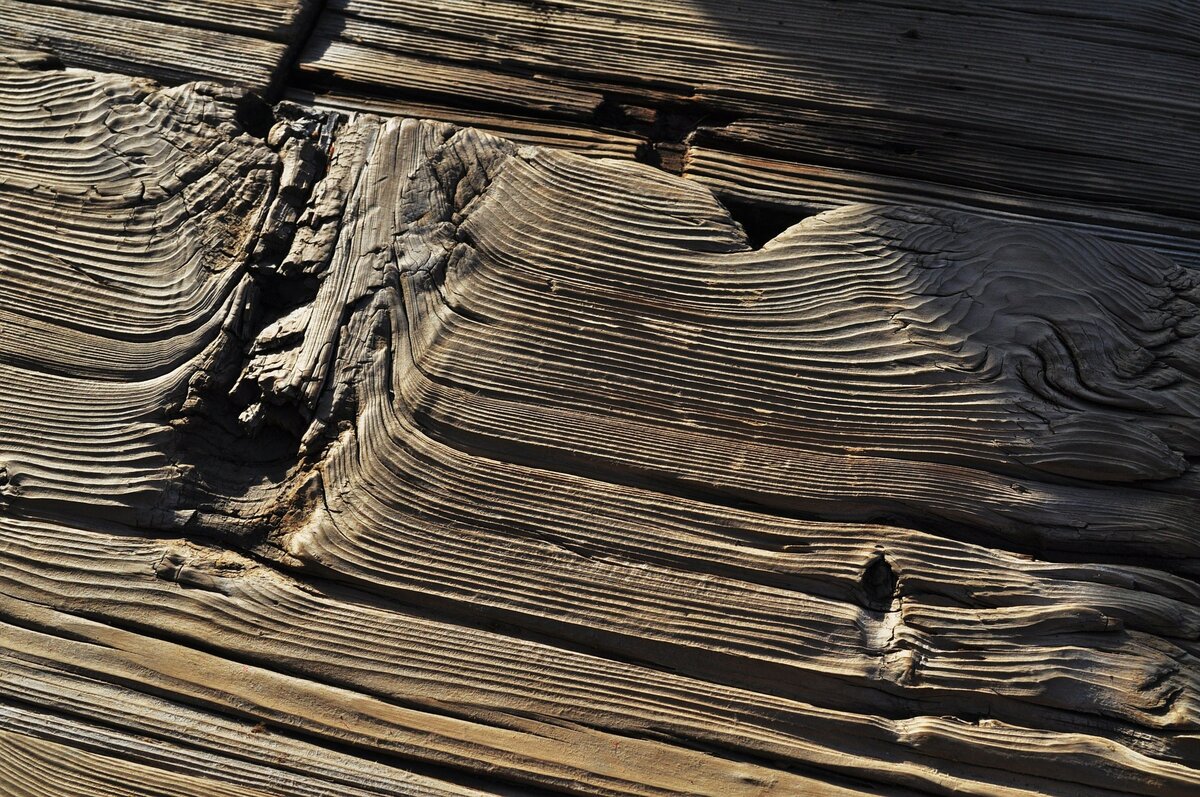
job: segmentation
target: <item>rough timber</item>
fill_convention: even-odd
[[[878,54],[885,28],[916,47],[975,24],[977,42],[1041,38],[1094,55],[1126,48],[1146,56],[1073,105],[1062,99],[1108,67],[1061,62],[1034,83],[993,61],[986,106],[917,87],[949,62],[912,53],[884,78],[845,53],[822,74],[891,94],[889,115],[822,84],[784,32],[756,33],[709,4],[367,2],[215,4],[15,3],[0,40],[52,50],[62,62],[131,73],[93,72],[13,48],[0,66],[0,795],[771,795],[1192,795],[1200,791],[1200,277],[1191,267],[1195,243],[1195,99],[1172,70],[1197,60],[1196,28],[1186,4],[1063,3],[1055,16],[1032,4],[804,3],[827,56],[853,41]],[[965,140],[935,138],[916,160],[891,168],[887,146],[946,132],[955,108],[982,114]],[[1160,77],[1122,134],[1111,117],[1151,73]],[[140,26],[171,26],[187,46],[152,54]],[[1001,141],[1032,108],[1054,109],[1033,138]],[[83,15],[116,20],[106,39],[56,21]],[[1045,161],[1033,154],[1054,135],[1082,151]],[[799,23],[767,2],[746,4],[782,27]]]

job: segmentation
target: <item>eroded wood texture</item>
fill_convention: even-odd
[[[645,165],[517,144],[450,124],[365,114],[346,119],[282,104],[271,113],[237,90],[50,69],[34,56],[7,56],[0,70],[0,715],[0,780],[12,794],[464,795],[495,794],[779,795],[1193,795],[1199,788],[1200,490],[1192,464],[1200,453],[1200,282],[1165,256],[1062,228],[1016,224],[945,208],[856,204],[810,217],[757,249],[708,188]]]
[[[1200,9],[1174,0],[1069,0],[1065,2],[914,2],[902,0],[697,0],[630,3],[619,0],[461,0],[434,4],[404,0],[331,0],[322,14],[292,85],[293,97],[331,107],[353,107],[463,122],[541,144],[558,136],[570,147],[611,154],[611,141],[591,138],[598,132],[631,136],[642,143],[629,154],[702,182],[755,218],[765,209],[792,219],[852,202],[918,203],[1077,227],[1122,242],[1152,246],[1192,265],[1200,264],[1200,210],[1193,187],[1200,181],[1200,115],[1194,76],[1200,72]],[[767,238],[784,224],[771,219]]]
[[[168,83],[208,80],[248,88],[267,96],[279,91],[290,70],[293,55],[308,33],[317,5],[315,0],[111,0],[1,0],[0,5],[0,47],[30,49],[55,54],[65,65],[118,72]]]

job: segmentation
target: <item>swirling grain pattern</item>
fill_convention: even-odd
[[[933,206],[853,204],[809,217],[759,247],[705,186],[643,165],[530,146],[443,122],[264,106],[240,91],[203,83],[164,88],[145,80],[51,68],[35,55],[8,55],[0,65],[0,567],[0,783],[13,795],[849,795],[1190,795],[1200,789],[1200,552],[1193,526],[1200,499],[1200,282],[1164,255],[1060,227],[1035,226]]]

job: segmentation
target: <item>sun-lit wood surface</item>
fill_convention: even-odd
[[[1200,279],[1196,265],[1196,17],[1183,3],[933,3],[496,2],[156,3],[0,1],[0,651],[0,795],[411,795],[1191,795],[1200,791]]]

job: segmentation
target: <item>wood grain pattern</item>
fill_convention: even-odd
[[[592,128],[525,115],[517,116],[507,113],[420,101],[339,94],[328,94],[293,88],[288,91],[287,98],[302,105],[324,111],[344,113],[368,112],[377,115],[432,119],[470,127],[522,144],[546,146],[573,151],[590,156],[635,160],[648,144],[645,136],[622,130]]]
[[[328,105],[378,111],[381,104],[431,104],[452,110],[430,116],[462,124],[498,115],[513,117],[503,135],[537,128],[632,133],[643,140],[634,157],[706,180],[726,198],[746,200],[784,215],[797,211],[797,200],[823,209],[855,201],[952,203],[957,209],[995,208],[1028,220],[1090,224],[1090,231],[1123,241],[1130,228],[1149,234],[1134,242],[1196,259],[1198,211],[1193,188],[1200,176],[1194,75],[1200,67],[1197,9],[1173,2],[927,3],[884,0],[758,0],[742,3],[587,0],[424,3],[339,0],[329,3],[300,62],[296,83]],[[558,132],[565,143],[587,134]],[[785,183],[777,194],[761,188]]]
[[[215,2],[166,0],[132,3],[115,0],[3,0],[0,4],[0,47],[37,50],[54,54],[66,65],[154,78],[162,83],[179,83],[203,79],[250,89],[264,95],[274,95],[289,71],[292,54],[306,31],[317,4],[304,0],[219,0]]]
[[[718,142],[738,140],[744,127],[731,137],[713,136],[713,145],[694,143],[689,149],[682,175],[711,189],[723,202],[744,211],[749,223],[764,211],[783,219],[783,225],[816,213],[855,203],[915,204],[970,212],[1008,221],[1048,224],[1118,242],[1151,249],[1190,269],[1200,266],[1200,227],[1190,220],[1142,212],[1104,209],[1080,200],[1049,201],[997,190],[962,189],[924,179],[894,177],[861,169],[857,164],[850,168],[799,163],[789,159],[727,150]],[[765,235],[775,232],[769,223]]]
[[[12,795],[82,794],[89,793],[128,797],[145,797],[149,795],[179,795],[183,797],[201,797],[205,795],[265,797],[265,792],[230,786],[209,779],[195,778],[133,764],[118,762],[103,756],[13,733],[2,733],[0,740],[0,775]]]
[[[45,5],[80,9],[107,15],[111,18],[156,20],[209,30],[217,30],[243,34],[272,41],[285,42],[301,33],[307,16],[312,12],[314,4],[296,0],[209,0],[205,3],[194,0],[143,0],[137,3],[130,3],[123,0],[31,0]]]
[[[1164,208],[1099,211],[1050,227],[945,206],[838,203],[757,246],[689,164],[690,180],[642,164],[523,144],[444,122],[265,105],[241,90],[202,83],[163,88],[144,79],[52,68],[44,57],[12,54],[0,60],[0,327],[0,655],[0,781],[12,794],[485,795],[1190,795],[1200,789],[1200,549],[1192,526],[1200,501],[1200,286],[1194,273],[1160,253],[1087,234],[1122,214],[1187,223]],[[568,121],[596,92],[582,85],[538,100]],[[1105,42],[1134,35],[1086,14],[1077,24]],[[534,115],[511,123],[527,141],[557,135]],[[624,153],[632,139],[616,134],[595,143]],[[472,85],[467,67],[443,86]]]

